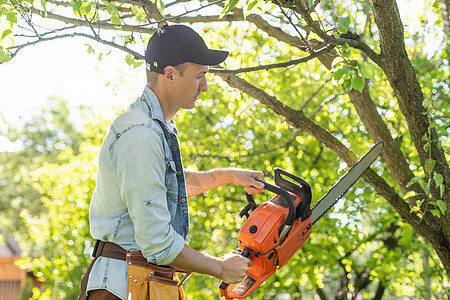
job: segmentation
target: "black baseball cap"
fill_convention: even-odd
[[[164,68],[168,66],[175,66],[187,62],[210,66],[219,64],[227,58],[229,51],[209,49],[200,35],[190,28],[184,25],[166,25],[158,29],[149,40],[145,56],[148,70],[164,74]]]

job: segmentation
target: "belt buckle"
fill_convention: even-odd
[[[95,258],[99,258],[97,257],[101,256],[105,243],[105,242],[98,240],[96,240],[92,254],[92,256]],[[100,250],[98,254],[97,256],[97,252],[99,248],[100,245]]]

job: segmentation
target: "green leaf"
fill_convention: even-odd
[[[410,187],[411,186],[420,180],[420,177],[416,176],[417,177],[413,177],[408,183],[406,187]]]
[[[443,215],[445,214],[447,207],[446,203],[442,200],[437,200],[436,203],[440,210]]]
[[[350,91],[352,88],[352,80],[351,78],[348,78],[344,79],[344,86],[347,91]]]
[[[338,68],[340,69],[336,69],[333,73],[333,78],[337,81],[339,81],[346,72],[344,72],[348,69],[344,68]]]
[[[118,15],[114,14],[115,15],[111,15],[111,23],[114,25],[119,25],[117,26],[121,25],[121,20]]]
[[[338,17],[339,27],[337,28],[339,33],[347,33],[349,31],[350,19],[347,15],[346,17]]]
[[[225,7],[224,7],[220,16],[220,18],[222,18],[236,6],[239,1],[240,0],[227,0]]]
[[[12,23],[16,24],[17,22],[17,14],[14,12],[10,13],[7,13],[6,16],[7,20]]]
[[[445,187],[444,185],[440,185],[440,197],[442,197],[444,195]]]
[[[11,60],[11,58],[9,54],[2,51],[0,51],[0,63],[7,62]]]
[[[367,61],[361,62],[363,63],[358,64],[359,70],[363,77],[366,78],[374,80],[375,78],[375,66],[371,63]]]
[[[355,68],[359,67],[358,66],[358,62],[355,60],[349,60],[350,65]]]
[[[47,4],[46,0],[41,0],[41,4],[43,9],[44,9],[45,12],[47,12],[46,7],[46,2]]]
[[[424,165],[424,169],[428,174],[432,174],[431,173],[435,166],[436,162],[435,160],[431,159],[427,159]]]
[[[361,92],[362,92],[363,88],[364,88],[365,84],[364,78],[360,77],[361,76],[356,76],[352,81],[352,88],[357,90]]]
[[[340,49],[342,49],[340,50],[344,52],[350,50],[350,45],[349,47],[348,43],[344,43],[346,44],[341,45]]]
[[[417,194],[415,191],[411,190],[407,192],[404,196],[404,198],[405,200],[412,197],[416,196]]]
[[[349,58],[351,55],[351,51],[349,50],[344,51],[342,52],[342,56],[345,58]]]
[[[422,103],[424,107],[429,109],[432,108],[432,103],[431,99],[426,99],[428,98],[424,99]],[[428,114],[428,112],[424,113],[427,114]]]
[[[332,62],[332,66],[333,68],[339,64],[345,61],[344,60],[342,57],[338,56],[339,57],[334,58]]]
[[[440,216],[440,214],[438,210],[431,210],[430,212],[435,216],[439,218]]]
[[[0,37],[0,41],[4,39],[9,35],[12,34],[12,30],[8,29],[7,29],[3,31]]]
[[[244,5],[243,9],[244,11],[244,17],[246,20],[246,18],[250,13],[251,9],[258,3],[258,0],[255,0],[251,2],[247,5]]]
[[[74,14],[79,17],[83,16],[82,15],[80,11],[80,9],[83,3],[83,2],[79,0],[75,2],[73,2],[71,3],[73,10]]]
[[[442,185],[443,181],[443,177],[442,175],[438,173],[434,173],[434,179],[436,183],[436,186],[438,186]]]
[[[259,0],[254,0],[254,1],[248,4],[247,7],[247,11],[249,11],[257,4]]]
[[[137,61],[135,60],[133,64],[134,68],[137,68],[145,62],[141,60],[142,61]]]
[[[83,2],[80,8],[80,10],[79,10],[82,15],[87,15],[91,10],[93,6],[94,5],[95,5],[94,3],[84,2]]]
[[[127,64],[131,66],[134,62],[134,56],[132,54],[128,54],[125,59],[125,60],[127,63]]]
[[[94,52],[94,50],[91,45],[87,44],[84,44],[87,46],[87,50],[88,54],[90,54]]]

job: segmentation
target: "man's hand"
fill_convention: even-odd
[[[233,176],[235,185],[244,186],[246,192],[250,194],[259,193],[264,189],[264,184],[260,181],[264,181],[264,176],[263,172],[244,169],[233,168],[234,169],[229,169]]]
[[[188,197],[199,195],[205,191],[213,189],[223,185],[233,183],[237,185],[244,186],[247,193],[252,194],[257,193],[262,191],[264,187],[263,183],[256,180],[264,180],[264,176],[263,172],[236,168],[218,168],[207,171],[197,171],[185,170],[186,185]]]
[[[222,269],[221,275],[218,277],[224,282],[230,284],[239,282],[243,280],[250,266],[253,264],[251,260],[247,258],[242,256],[236,251],[232,251],[220,258]]]
[[[168,265],[179,270],[183,270],[189,272],[194,272],[211,275],[229,284],[239,282],[243,280],[249,267],[253,264],[251,260],[241,255],[236,251],[232,251],[222,257],[218,258],[205,253],[201,253],[193,249],[186,244],[183,249],[173,262]]]

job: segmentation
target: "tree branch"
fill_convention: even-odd
[[[134,55],[136,59],[144,59],[143,55],[132,50],[124,46],[119,45],[115,43],[98,38],[100,37],[93,36],[83,33],[73,33],[67,34],[54,36],[46,38],[42,37],[35,41],[24,44],[11,47],[10,49],[16,49],[11,55],[13,58],[19,51],[28,46],[34,45],[43,42],[60,39],[71,37],[83,37],[88,38],[106,45],[113,47],[130,54]]]
[[[358,49],[366,53],[369,58],[381,67],[382,65],[382,61],[380,55],[371,49],[368,45],[363,42],[356,40],[344,38],[339,38],[329,35],[324,31],[320,28],[319,23],[312,18],[308,9],[304,7],[301,1],[295,2],[295,6],[291,6],[291,2],[284,0],[278,0],[277,4],[283,7],[287,7],[297,12],[302,16],[305,21],[311,28],[314,33],[315,33],[327,43],[335,45],[342,45],[347,43],[352,48]]]
[[[233,74],[244,73],[262,70],[268,70],[276,68],[285,68],[289,66],[295,65],[306,62],[312,59],[329,52],[335,47],[333,46],[327,46],[322,48],[317,51],[312,53],[308,56],[282,63],[271,64],[252,67],[236,69],[235,70],[219,69],[211,69],[211,73],[222,74]]]

